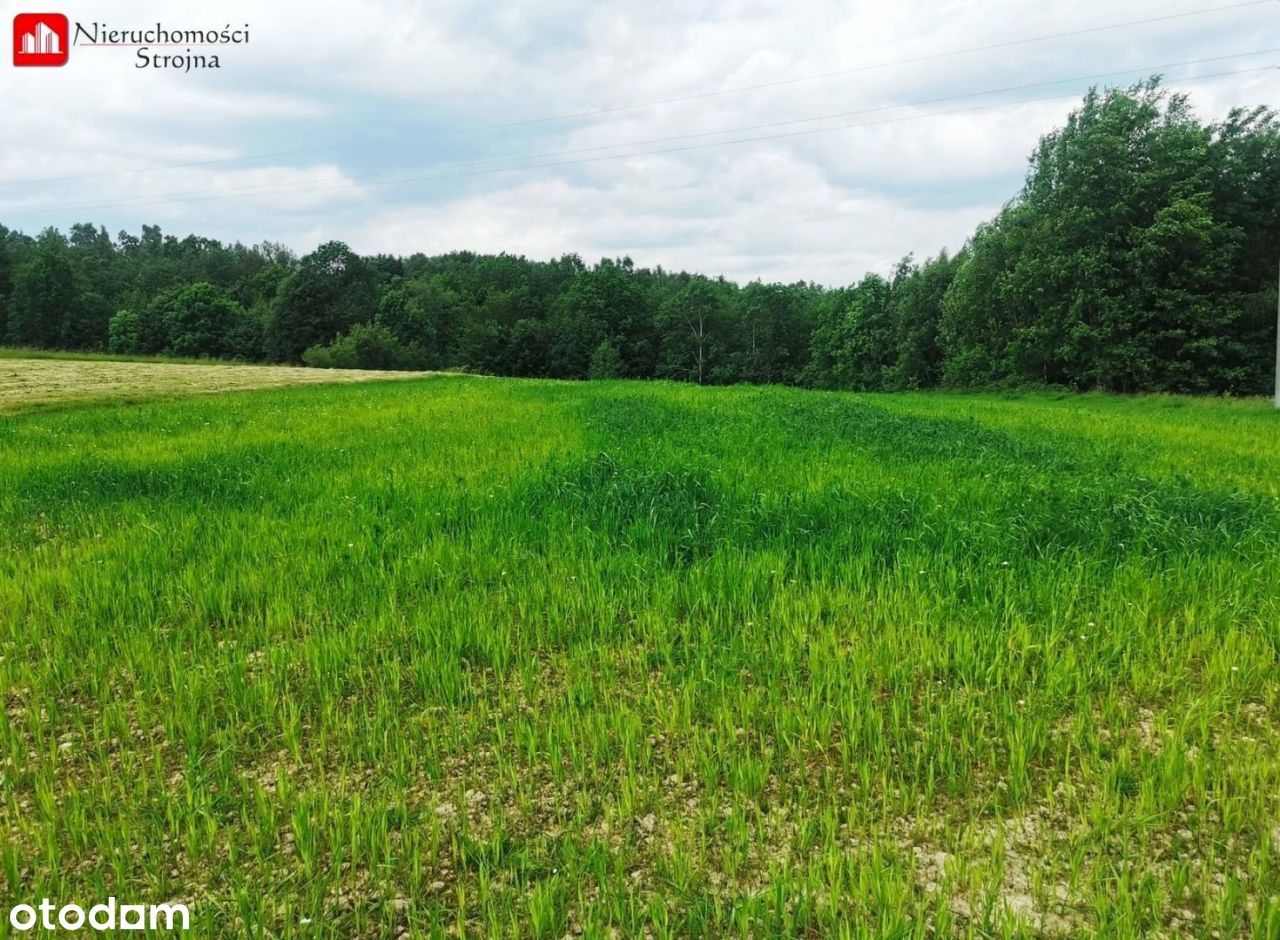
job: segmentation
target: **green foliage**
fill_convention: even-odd
[[[702,384],[781,383],[844,390],[898,390],[943,387],[1025,387],[1247,394],[1270,393],[1276,324],[1276,250],[1280,237],[1280,125],[1268,108],[1239,109],[1215,125],[1197,120],[1184,96],[1167,93],[1153,80],[1129,88],[1091,91],[1064,125],[1038,142],[1022,190],[957,253],[942,252],[923,263],[905,257],[887,278],[873,272],[846,287],[752,283],[743,286],[684,272],[638,268],[626,257],[587,264],[573,254],[542,263],[511,255],[361,256],[331,241],[299,260],[279,245],[229,245],[193,236],[179,240],[151,226],[112,238],[92,224],[74,224],[68,238],[50,229],[35,239],[0,228],[0,338],[26,346],[225,356],[245,360],[300,361],[305,349],[328,346],[358,325],[379,324],[426,366],[530,377],[587,378],[602,347],[616,351],[622,378],[668,378]],[[175,298],[193,284],[220,291],[216,301],[175,314]],[[111,313],[125,310],[133,314],[112,333]]]
[[[622,358],[617,348],[613,344],[606,340],[599,345],[593,353],[589,365],[588,377],[595,380],[606,379],[613,379],[622,377],[624,369]]]
[[[7,341],[13,345],[55,348],[62,346],[64,318],[77,300],[75,274],[71,263],[66,239],[54,229],[48,229],[40,235],[28,259],[18,265],[13,276],[13,293],[7,324]]]
[[[189,286],[167,297],[161,304],[160,313],[168,343],[166,351],[180,357],[224,357],[230,352],[231,343],[246,316],[243,309],[215,286],[203,282]]]
[[[106,348],[109,335],[109,323],[112,315],[108,301],[104,296],[93,290],[78,291],[65,312],[61,326],[60,348],[74,350],[93,350],[100,351]]]
[[[588,375],[591,357],[602,342],[610,341],[617,347],[622,358],[624,374],[629,377],[653,376],[656,344],[648,300],[629,259],[614,261],[606,259],[594,268],[583,272],[571,282],[550,319],[549,373],[564,378],[584,378]]]
[[[956,266],[945,250],[937,257],[917,266],[910,258],[903,260],[895,272],[891,287],[889,319],[891,332],[888,342],[891,347],[884,370],[884,387],[891,390],[902,390],[930,388],[940,384],[945,353],[941,344],[940,331],[944,299],[953,282]]]
[[[885,373],[891,367],[894,348],[890,318],[890,284],[878,275],[869,275],[849,292],[847,304],[829,309],[823,321],[815,331],[812,341],[815,361],[821,363],[824,374],[818,377],[815,369],[809,372],[815,383],[821,387],[864,390],[885,388]]]
[[[300,361],[303,351],[309,347],[330,341],[356,324],[372,322],[378,307],[376,272],[371,265],[340,242],[329,242],[303,258],[296,269],[282,284],[272,312],[268,333],[271,353],[281,361]]]
[[[231,327],[227,333],[223,354],[226,358],[248,362],[262,361],[266,354],[266,332],[270,315],[270,306],[266,300],[260,300],[247,310],[237,305]]]
[[[158,295],[142,309],[139,315],[138,334],[138,348],[130,351],[149,356],[162,355],[169,347],[169,320],[166,311],[172,300],[184,288],[173,288]]]
[[[535,317],[525,317],[512,324],[507,337],[507,347],[500,373],[525,377],[539,377],[547,374],[549,354],[549,331],[546,322]],[[622,360],[619,356],[617,366],[620,374]]]
[[[1019,243],[1017,210],[1010,209],[980,227],[958,258],[954,279],[943,299],[939,331],[940,343],[944,351],[943,380],[946,385],[966,387],[992,386],[1014,372],[1007,350],[1012,318],[1012,299],[1004,295],[1004,272]]]
[[[471,309],[470,314],[462,324],[457,345],[458,358],[469,368],[481,373],[496,374],[502,371],[505,355],[509,347],[504,317],[496,308],[503,306],[500,301],[501,295],[496,295],[480,307]]]
[[[419,346],[402,344],[395,334],[380,324],[357,324],[347,333],[339,337],[331,344],[311,347],[304,351],[302,359],[306,365],[320,368],[413,371],[427,368],[427,355]]]
[[[117,312],[109,321],[109,331],[108,352],[115,354],[124,354],[139,353],[141,349],[142,318],[132,310],[124,309]]]
[[[661,354],[658,364],[658,374],[663,377],[679,379],[705,384],[715,377],[727,377],[720,358],[728,348],[731,328],[730,305],[731,288],[723,282],[716,282],[700,277],[693,277],[663,301],[657,315],[658,330],[661,337]]]
[[[798,382],[810,355],[811,316],[815,292],[800,285],[794,286],[753,282],[729,299],[732,305],[726,343],[728,348],[722,355],[720,374],[725,381],[792,384]]]
[[[377,322],[390,330],[403,345],[415,345],[426,351],[433,366],[442,362],[453,345],[460,324],[468,319],[466,305],[462,298],[439,277],[417,277],[396,280],[391,288],[384,293],[380,301]]]
[[[10,899],[195,898],[193,938],[564,937],[1060,937],[1277,937],[1280,671],[1280,433],[1269,401],[1087,395],[833,394],[782,388],[697,388],[669,383],[518,382],[453,376],[9,414],[0,435],[0,770],[0,882]],[[189,381],[216,384],[221,365],[203,365]]]
[[[12,250],[9,245],[10,238],[12,234],[8,229],[0,224],[0,337],[7,337],[7,329],[11,295],[13,287],[12,282]]]
[[[1145,390],[1263,392],[1275,325],[1259,316],[1280,224],[1274,199],[1263,209],[1257,194],[1280,187],[1280,130],[1268,112],[1235,113],[1222,125],[1208,126],[1196,121],[1184,96],[1166,93],[1154,80],[1127,90],[1092,91],[1063,128],[1046,136],[1036,150],[1022,195],[974,238],[960,263],[955,286],[944,302],[945,378],[957,384],[1021,381],[1121,391]],[[1271,252],[1256,246],[1270,237]]]

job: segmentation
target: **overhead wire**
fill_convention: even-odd
[[[133,208],[244,197],[260,197],[342,189],[426,182],[580,165],[780,139],[957,114],[971,113],[1034,103],[1078,98],[1080,91],[1057,95],[1023,98],[964,108],[910,114],[870,121],[847,123],[851,117],[1050,86],[1134,74],[1151,74],[1161,69],[1278,53],[1280,49],[1269,49],[1199,60],[1025,84],[880,107],[701,132],[518,157],[455,164],[465,169],[459,172],[405,175],[334,178],[284,185],[268,184],[228,189],[197,190],[113,199],[36,205],[16,205],[0,207],[0,211],[9,215],[39,212]],[[491,164],[535,160],[729,134],[831,120],[843,120],[842,124],[745,137],[584,158],[488,168]],[[1280,65],[1267,65],[1261,67],[1179,77],[1173,81],[1191,83],[1279,69]]]
[[[433,140],[469,134],[611,115],[642,109],[689,102],[853,75],[889,68],[1011,48],[1022,45],[1046,42],[1266,5],[1274,4],[1277,0],[1242,0],[1238,2],[1035,36],[860,65],[845,69],[718,89],[647,101],[508,121],[435,133],[419,140]],[[195,168],[258,160],[387,146],[386,142],[365,144],[298,149],[138,168],[39,178],[0,180],[0,186],[48,184]]]

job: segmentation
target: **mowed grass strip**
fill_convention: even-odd
[[[110,359],[14,358],[0,355],[0,414],[64,405],[107,400],[131,401],[300,385],[380,381],[417,378],[427,374],[353,370],[321,370],[282,366],[115,361]]]
[[[1280,936],[1280,504],[1280,421],[1265,403],[1051,397],[871,396],[651,384],[431,381],[310,388],[18,415],[0,425],[0,794],[0,884],[11,898],[186,900],[202,936],[947,936]]]

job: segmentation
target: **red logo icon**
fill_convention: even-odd
[[[69,57],[69,23],[66,15],[53,13],[21,13],[14,18],[13,31],[13,63],[19,67],[55,67],[65,65]]]

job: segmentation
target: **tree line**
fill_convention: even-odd
[[[8,345],[384,369],[460,368],[500,375],[567,378],[666,378],[709,384],[748,382],[864,390],[1045,385],[1082,389],[1260,394],[1270,392],[1280,240],[1280,123],[1268,108],[1238,109],[1218,124],[1198,121],[1185,96],[1169,93],[1154,79],[1126,89],[1091,90],[1062,127],[1040,139],[1020,193],[954,253],[901,261],[889,277],[870,274],[851,286],[834,288],[808,283],[738,285],[720,278],[637,267],[627,257],[588,264],[575,254],[544,262],[508,255],[362,256],[333,241],[300,258],[279,244],[227,245],[213,239],[166,236],[155,225],[111,238],[103,228],[83,224],[30,237],[0,226],[0,335]]]

